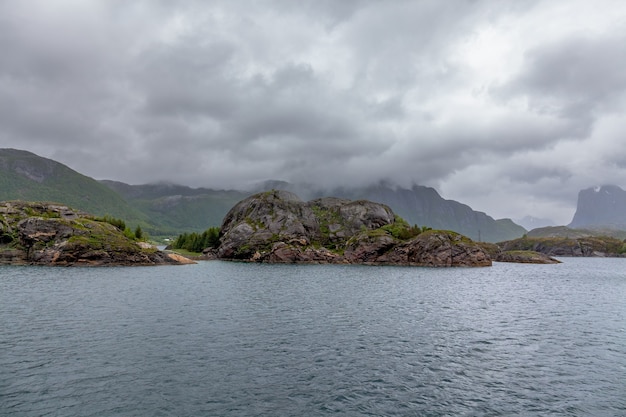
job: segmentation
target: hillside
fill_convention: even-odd
[[[14,200],[33,201],[48,201],[64,204],[89,213],[100,216],[108,215],[123,219],[130,225],[140,224],[148,227],[148,217],[138,210],[132,207],[114,191],[90,177],[85,176],[60,163],[26,151],[11,149],[0,149],[0,201]]]
[[[144,213],[163,230],[171,230],[177,233],[197,231],[220,225],[224,216],[236,203],[251,193],[231,190],[215,190],[203,188],[194,188],[164,183],[141,185],[131,185],[114,181],[104,180],[100,182],[120,194],[131,206]]]
[[[326,195],[353,200],[367,200],[388,205],[398,214],[411,224],[455,231],[476,240],[492,242],[514,239],[523,235],[527,231],[509,219],[496,220],[484,213],[472,210],[470,206],[451,200],[445,200],[433,188],[418,186],[408,189],[383,185],[355,188],[340,188],[325,190],[279,181],[268,181],[260,183],[252,191],[216,190],[201,188],[193,188],[170,184],[130,185],[112,181],[101,181],[120,194],[134,207],[148,214],[150,218],[162,225],[182,231],[196,231],[220,225],[222,219],[229,209],[240,200],[254,193],[275,189],[293,192],[304,196],[308,199],[320,198]]]
[[[368,200],[388,205],[411,224],[455,231],[476,240],[491,242],[513,239],[522,235],[527,231],[508,219],[496,220],[484,213],[472,210],[470,206],[451,200],[445,200],[432,188],[416,186],[409,189],[380,185],[368,187],[327,190],[308,189],[304,194],[299,191],[304,187],[278,181],[270,181],[259,184],[254,190],[244,191],[195,188],[164,183],[143,185],[130,185],[113,181],[97,181],[81,174],[62,164],[26,151],[11,149],[0,149],[0,200],[52,201],[68,205],[100,216],[107,215],[124,219],[129,226],[133,227],[138,224],[152,236],[173,235],[183,232],[201,231],[214,226],[219,226],[226,213],[239,201],[255,192],[273,189],[283,189],[297,192],[311,199],[327,195],[354,200]]]

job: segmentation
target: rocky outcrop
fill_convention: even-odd
[[[106,222],[97,220],[83,212],[77,211],[63,205],[48,203],[29,203],[17,201],[0,202],[0,263],[9,264],[25,264],[70,266],[77,265],[94,266],[117,265],[142,265],[181,264],[189,262],[178,255],[168,254],[127,238],[121,230]]]
[[[503,252],[508,251],[535,251],[553,257],[622,257],[626,252],[626,243],[622,240],[616,238],[605,236],[593,236],[569,238],[567,237],[534,237],[526,236],[522,238],[498,243],[498,245]]]
[[[538,252],[532,251],[506,251],[499,253],[495,260],[499,262],[527,263],[538,264],[556,264],[561,262],[554,258],[544,254]]]
[[[482,248],[468,238],[450,231],[426,231],[418,234],[386,205],[363,200],[355,201],[336,198],[322,198],[305,202],[291,192],[271,190],[246,198],[233,207],[222,223],[220,241],[216,254],[216,258],[278,263],[348,263],[392,265],[439,266],[491,266],[491,259]]]
[[[435,267],[444,266],[491,266],[491,260],[489,256],[483,249],[468,238],[455,232],[430,230],[422,233],[411,239],[404,241],[399,241],[388,235],[371,238],[363,234],[348,243],[344,256],[349,263],[388,264],[398,265]]]

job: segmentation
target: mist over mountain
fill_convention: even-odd
[[[556,223],[550,219],[540,218],[535,217],[528,215],[521,219],[516,219],[515,222],[529,231],[538,228],[556,226]]]
[[[445,200],[433,188],[415,185],[411,188],[396,187],[387,183],[381,183],[368,187],[339,188],[323,189],[310,184],[294,184],[277,179],[257,183],[248,190],[216,190],[204,188],[194,188],[166,183],[142,185],[132,185],[111,181],[101,182],[121,194],[130,204],[148,214],[155,221],[168,227],[186,231],[202,230],[212,226],[218,226],[229,209],[242,199],[254,193],[275,189],[293,192],[304,200],[330,196],[356,200],[368,200],[385,204],[410,223],[440,229],[454,230],[475,240],[494,242],[512,239],[522,236],[527,230],[508,219],[496,220],[484,213],[475,211],[468,206],[453,200]]]
[[[574,228],[592,228],[599,229],[604,228],[620,230],[626,230],[626,191],[615,185],[604,185],[602,186],[588,188],[580,191],[578,197],[577,208],[572,221],[568,226]]]
[[[292,184],[282,181],[271,181],[257,185],[257,191],[271,188],[287,190],[296,193],[304,199],[309,199],[330,196],[344,198],[352,200],[368,200],[385,204],[389,206],[399,215],[412,224],[440,229],[454,230],[475,240],[494,242],[512,239],[522,236],[527,230],[508,219],[502,219],[496,220],[483,212],[475,211],[469,206],[456,201],[443,199],[434,188],[414,184],[411,188],[398,187],[386,182],[382,182],[368,187],[345,187],[321,189],[308,184]]]
[[[482,212],[475,211],[465,204],[442,198],[435,189],[417,185],[407,189],[383,182],[367,187],[321,189],[308,184],[294,184],[276,180],[261,182],[247,190],[219,190],[204,188],[195,188],[169,183],[131,185],[115,181],[97,181],[81,174],[64,165],[50,159],[40,157],[30,152],[11,149],[0,149],[0,200],[11,200],[15,199],[35,201],[45,200],[63,203],[96,215],[110,215],[121,218],[132,224],[142,224],[151,234],[175,234],[187,231],[201,231],[213,226],[219,226],[227,212],[239,201],[256,192],[274,189],[281,189],[295,192],[304,200],[327,196],[339,197],[354,200],[368,200],[386,204],[411,224],[455,231],[476,240],[493,242],[513,239],[524,234],[526,230],[509,219],[496,220]]]

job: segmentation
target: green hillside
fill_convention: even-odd
[[[190,187],[165,183],[141,185],[133,185],[112,181],[96,181],[52,160],[40,157],[30,152],[12,149],[0,149],[0,200],[51,201],[61,203],[100,216],[107,215],[122,219],[133,229],[137,224],[152,237],[177,235],[184,232],[199,232],[215,226],[220,226],[225,215],[235,204],[257,191],[294,186],[288,183],[274,181],[260,184],[258,189],[249,191],[219,190]],[[417,186],[407,189],[381,185],[361,188],[326,190],[318,190],[319,196],[313,192],[303,193],[306,199],[331,195],[355,200],[362,199],[386,204],[411,224],[455,231],[476,240],[494,242],[508,240],[522,236],[526,230],[507,219],[495,220],[486,214],[474,211],[468,206],[452,200],[445,200],[432,188]]]
[[[127,224],[134,226],[140,224],[144,227],[155,229],[150,224],[146,215],[131,206],[119,195],[108,187],[89,177],[83,175],[62,164],[26,151],[11,149],[0,149],[0,201],[14,200],[33,201],[47,201],[61,203],[80,210],[99,216],[108,215],[125,220]]]
[[[241,191],[227,190],[217,190],[202,188],[193,188],[185,186],[162,183],[158,184],[136,185],[130,185],[113,181],[101,181],[107,186],[118,193],[133,207],[147,214],[151,220],[165,230],[173,230],[179,232],[195,232],[205,230],[210,227],[220,226],[225,214],[238,202],[247,197],[250,193]]]

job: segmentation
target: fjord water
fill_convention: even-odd
[[[626,416],[626,259],[563,259],[563,265],[494,264],[491,268],[461,269],[347,266],[275,265],[210,262],[178,267],[93,268],[0,267],[0,414],[20,416],[56,415],[72,416],[146,415],[157,416],[270,416],[371,415],[377,416],[514,415]]]

